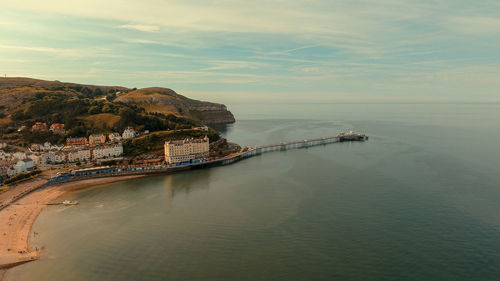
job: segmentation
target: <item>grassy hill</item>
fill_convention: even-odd
[[[57,143],[63,142],[67,136],[87,136],[92,133],[122,132],[126,126],[132,126],[140,131],[147,130],[152,132],[179,129],[188,129],[211,121],[198,114],[190,114],[194,107],[216,115],[219,109],[225,119],[229,114],[234,122],[231,112],[227,111],[224,105],[198,101],[182,96],[169,89],[161,88],[132,89],[116,86],[100,86],[39,80],[27,78],[0,78],[0,138],[19,145],[26,145],[30,143],[49,141]],[[64,123],[68,132],[64,135],[55,135],[50,132],[30,132],[30,128],[35,122],[58,123]],[[26,130],[18,132],[21,126],[27,126]]]

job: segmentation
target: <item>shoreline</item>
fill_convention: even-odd
[[[152,175],[182,171],[190,169],[232,164],[241,160],[267,152],[279,151],[304,148],[337,142],[350,141],[365,141],[369,137],[359,134],[353,135],[351,131],[350,135],[342,135],[290,142],[258,147],[238,153],[206,162],[191,164],[187,166],[172,167],[164,169],[144,169],[128,171],[123,175],[112,174],[90,179],[75,178],[71,180],[47,185],[46,179],[39,178],[37,183],[31,181],[21,184],[13,190],[10,195],[0,194],[0,206],[6,206],[0,209],[0,281],[5,277],[7,269],[23,263],[39,259],[41,252],[37,249],[30,249],[29,240],[32,227],[38,216],[47,205],[63,195],[69,192],[109,183],[140,178]],[[26,189],[27,193],[22,194],[21,189]]]
[[[30,248],[30,236],[33,225],[41,211],[46,207],[48,203],[52,203],[58,198],[70,192],[110,183],[140,178],[144,177],[144,175],[129,175],[127,176],[98,178],[65,183],[46,187],[40,189],[32,192],[22,197],[0,211],[0,281],[8,269],[20,264],[38,259],[41,256],[39,250]]]

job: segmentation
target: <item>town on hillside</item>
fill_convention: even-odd
[[[53,144],[49,142],[31,144],[23,151],[7,151],[7,143],[0,143],[0,183],[7,183],[37,175],[44,171],[54,171],[49,174],[51,178],[58,172],[72,168],[84,170],[107,165],[157,164],[176,165],[191,163],[203,160],[210,156],[210,151],[222,144],[227,145],[224,138],[211,143],[207,136],[196,138],[186,138],[178,140],[164,139],[161,154],[143,155],[137,155],[134,162],[124,156],[124,146],[122,142],[151,134],[147,130],[140,132],[129,126],[122,133],[114,132],[107,134],[92,134],[87,137],[67,137],[64,144]],[[50,125],[42,122],[35,122],[31,128],[31,132],[51,132],[55,134],[65,134],[65,125],[56,123]],[[207,133],[210,129],[206,126],[192,128],[196,130]],[[229,152],[241,149],[237,145],[229,144]]]

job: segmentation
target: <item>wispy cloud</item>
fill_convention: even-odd
[[[136,24],[123,24],[125,25],[120,25],[119,28],[134,30],[145,32],[156,32],[160,30],[160,28],[159,27],[154,25]]]
[[[51,47],[28,46],[13,45],[9,45],[1,44],[0,42],[0,49],[8,50],[13,51],[21,51],[36,52],[53,54],[57,55],[70,56],[77,56],[86,55],[85,51],[76,49],[51,48]]]
[[[123,42],[131,43],[144,44],[159,44],[159,42],[152,40],[145,39],[141,39],[125,38],[127,39],[123,39]]]
[[[268,63],[259,62],[247,61],[242,61],[220,60],[214,60],[216,61],[211,61],[207,62],[212,66],[206,68],[205,70],[220,70],[241,69],[257,69],[265,67],[269,67],[271,65]]]
[[[480,35],[489,34],[500,34],[500,18],[496,17],[488,17],[474,16],[472,17],[452,17],[448,19],[447,24],[447,28],[453,31],[463,33]]]

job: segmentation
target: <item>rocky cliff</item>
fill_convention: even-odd
[[[149,112],[156,112],[166,114],[172,114],[193,119],[205,124],[211,124],[234,123],[235,119],[231,112],[227,110],[226,106],[222,104],[203,101],[193,100],[181,95],[170,89],[166,88],[152,87],[154,88],[146,88],[135,90],[118,95],[115,101],[130,104],[134,104],[144,108]]]

